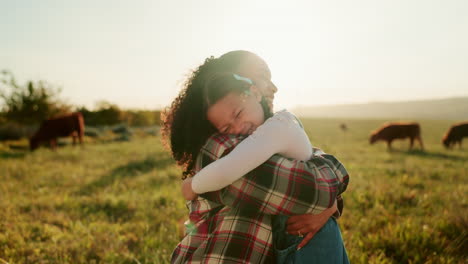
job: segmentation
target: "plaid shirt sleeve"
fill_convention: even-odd
[[[345,191],[349,180],[349,176],[345,168],[334,156],[327,154],[313,156],[309,161],[301,161],[289,159],[279,155],[273,155],[270,159],[229,186],[219,191],[202,194],[202,197],[217,203],[247,211],[258,211],[268,214],[282,214],[286,215],[311,213],[318,214],[332,206],[336,199],[341,200],[340,194]],[[244,137],[216,134],[210,138],[202,149],[197,161],[197,166],[201,168],[229,153]]]

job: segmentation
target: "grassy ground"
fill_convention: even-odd
[[[179,193],[180,171],[162,146],[158,137],[133,137],[131,142],[88,143],[83,147],[64,147],[55,152],[45,149],[30,153],[18,147],[27,142],[16,142],[13,149],[4,143],[0,147],[0,262],[19,263],[168,263],[171,252],[178,241],[178,223],[187,212]],[[408,141],[394,143],[394,151],[388,152],[383,142],[372,146],[368,143],[368,132],[382,124],[381,120],[360,120],[346,121],[349,131],[343,132],[338,127],[342,120],[332,119],[328,120],[311,119],[303,121],[313,145],[335,155],[346,165],[351,177],[350,185],[344,196],[345,202],[344,216],[339,220],[351,263],[468,263],[468,212],[467,208],[468,144],[464,149],[444,150],[440,142],[441,138],[451,121],[421,121],[425,151],[408,151]]]

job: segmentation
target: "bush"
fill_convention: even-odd
[[[84,135],[92,138],[96,138],[100,137],[102,133],[101,132],[100,130],[94,127],[86,126],[85,125],[85,130]]]
[[[121,124],[116,126],[111,129],[113,133],[118,134],[131,134],[131,132],[129,128],[125,125]]]
[[[36,130],[38,126],[27,126],[15,123],[6,123],[4,124],[0,124],[0,141],[13,140],[18,140],[22,138],[27,138],[31,137]]]
[[[85,107],[81,107],[76,110],[82,113],[85,121],[86,126],[110,126],[120,124],[124,124],[128,126],[135,127],[146,127],[155,125],[159,126],[161,122],[160,115],[160,111],[140,110],[122,110],[116,105],[112,104],[108,102],[103,101],[98,103],[94,111],[89,110]]]
[[[129,125],[132,126],[137,126],[139,127],[144,126],[159,125],[160,123],[160,111],[137,110],[128,110],[123,113],[123,121]]]
[[[122,115],[121,111],[118,106],[104,101],[97,103],[97,111],[91,111],[84,107],[78,108],[77,112],[78,111],[82,113],[86,126],[90,125],[91,126],[113,125],[118,124],[122,122]]]

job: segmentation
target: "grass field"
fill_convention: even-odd
[[[171,252],[179,240],[178,222],[186,216],[187,210],[179,192],[180,170],[176,167],[169,154],[162,146],[158,136],[141,136],[127,142],[88,143],[82,148],[67,146],[53,152],[44,148],[32,153],[20,148],[10,148],[7,143],[0,144],[0,263],[168,263]],[[383,120],[354,120],[346,122],[350,129],[345,133],[337,127],[343,120],[304,119],[304,123],[313,145],[321,148],[339,158],[350,172],[350,186],[344,195],[345,203],[344,215],[339,221],[351,263],[468,263],[468,212],[467,208],[468,178],[468,141],[464,149],[445,150],[439,141],[452,121],[421,121],[425,151],[408,151],[408,140],[394,143],[394,151],[387,151],[384,142],[371,146],[368,142],[368,132],[379,126]],[[14,143],[26,145],[26,141]]]

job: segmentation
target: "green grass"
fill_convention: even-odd
[[[83,147],[64,147],[55,152],[42,148],[32,154],[17,147],[10,149],[6,143],[0,145],[0,262],[19,263],[168,263],[172,250],[179,240],[179,223],[188,213],[179,191],[180,171],[162,146],[159,137],[134,137],[131,142],[88,143]],[[425,151],[408,151],[408,140],[394,143],[394,151],[388,152],[384,143],[369,146],[367,134],[381,124],[382,120],[359,120],[345,121],[350,129],[345,133],[337,127],[344,120],[332,119],[309,119],[303,121],[313,145],[337,156],[346,166],[351,176],[349,188],[344,195],[345,203],[344,215],[339,221],[351,263],[466,263],[468,251],[468,215],[467,207],[468,145],[463,149],[445,150],[440,143],[441,138],[451,121],[421,121]],[[27,144],[23,141],[15,144]]]

